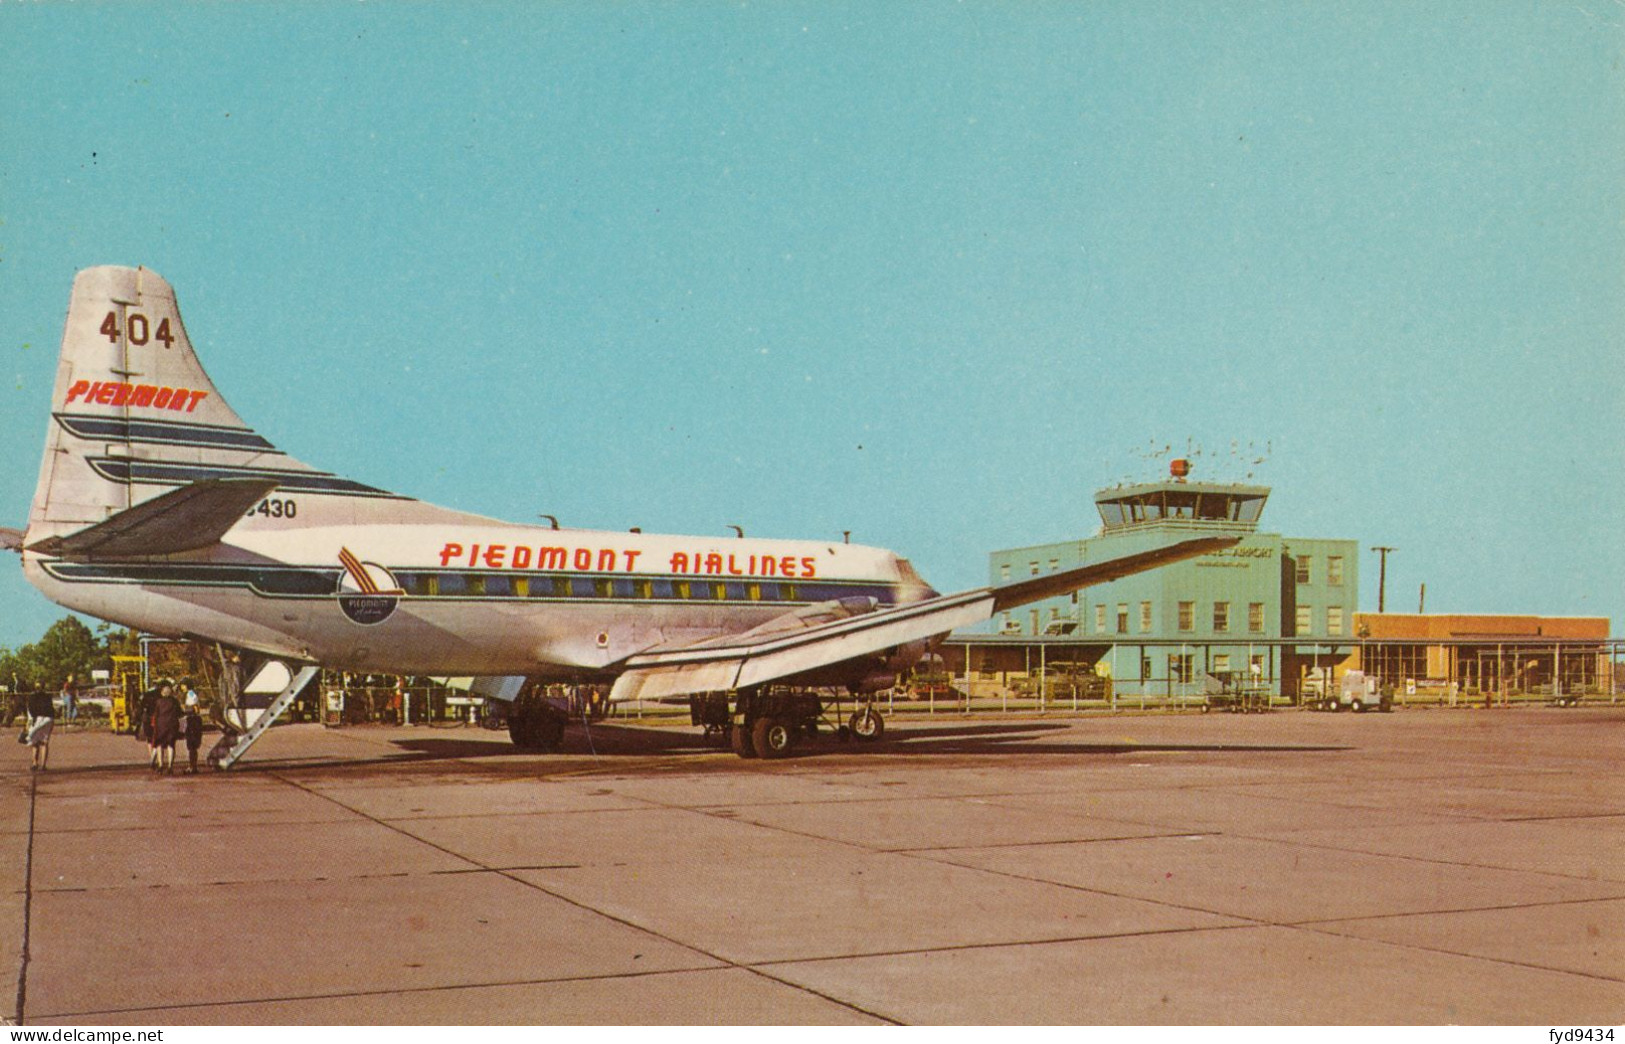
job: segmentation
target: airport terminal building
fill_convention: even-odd
[[[1358,599],[1358,542],[1352,539],[1290,537],[1259,531],[1259,521],[1270,492],[1269,487],[1173,480],[1100,490],[1094,499],[1102,522],[1097,535],[1074,541],[995,551],[990,556],[990,580],[998,584],[1156,547],[1175,539],[1207,535],[1237,535],[1241,541],[1230,548],[1002,614],[986,647],[1031,645],[1035,640],[1052,647],[1055,659],[1088,664],[1095,675],[1110,678],[1116,695],[1194,696],[1219,683],[1267,688],[1273,695],[1294,696],[1308,677],[1325,676],[1353,650]]]

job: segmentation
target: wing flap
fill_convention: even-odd
[[[615,702],[637,699],[657,700],[710,691],[723,691],[797,675],[947,632],[988,618],[993,600],[985,589],[838,618],[797,628],[793,618],[804,614],[788,614],[748,635],[742,635],[725,643],[713,641],[641,654],[627,660],[627,669],[617,678],[609,699]]]
[[[52,537],[28,545],[26,549],[37,553],[91,558],[136,557],[176,553],[206,547],[217,542],[257,503],[279,485],[276,479],[205,479],[171,491],[120,512],[99,523],[65,536]]]

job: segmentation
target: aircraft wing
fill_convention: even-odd
[[[27,550],[46,554],[94,557],[129,557],[174,553],[206,547],[221,539],[247,511],[278,486],[278,479],[232,479],[200,480],[141,503],[75,533],[47,538],[28,545]]]
[[[790,613],[745,633],[644,652],[628,659],[610,694],[611,701],[658,700],[711,691],[726,691],[790,677],[946,633],[990,618],[995,612],[1221,549],[1239,542],[1235,537],[1210,537],[1191,540],[995,587],[988,587],[880,609],[869,599],[824,603]]]

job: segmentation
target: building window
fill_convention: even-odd
[[[1249,604],[1248,613],[1248,629],[1250,633],[1260,634],[1264,632],[1265,626],[1264,603],[1253,602]]]
[[[1249,657],[1249,673],[1254,680],[1262,680],[1265,673],[1265,654],[1254,654]]]
[[[1036,576],[1040,574],[1039,561],[1034,560],[1029,562],[1030,575]]]
[[[1187,683],[1191,682],[1194,654],[1169,654],[1168,661],[1170,680],[1179,683]]]
[[[1140,662],[1140,681],[1150,681],[1153,675],[1153,662],[1151,657],[1142,655]]]
[[[1127,634],[1129,631],[1129,609],[1127,603],[1119,603],[1117,606],[1116,621],[1116,631],[1120,634]]]
[[[1331,585],[1341,585],[1343,581],[1343,556],[1328,556],[1327,563],[1327,583]]]
[[[1104,603],[1094,605],[1095,632],[1101,634],[1106,633],[1106,607]]]
[[[1002,563],[999,568],[1001,581],[1007,581],[1010,579],[1011,567],[1009,563]]]
[[[1153,625],[1153,619],[1152,602],[1143,600],[1140,604],[1140,633],[1151,633]]]
[[[1053,572],[1057,571],[1059,566],[1059,558],[1051,558],[1049,561],[1049,570]]]
[[[1331,635],[1338,636],[1344,634],[1344,615],[1343,608],[1339,606],[1327,608],[1327,632]]]
[[[1211,673],[1218,675],[1223,674],[1228,674],[1230,671],[1230,658],[1228,654],[1215,654],[1212,659],[1211,669]]]
[[[1049,610],[1049,620],[1054,621],[1060,619],[1060,609],[1057,607],[1051,607]]]
[[[1229,604],[1226,600],[1213,603],[1213,628],[1215,632],[1225,632],[1229,630]]]
[[[1296,582],[1300,584],[1306,584],[1312,582],[1310,577],[1312,560],[1311,556],[1301,555],[1296,558]]]
[[[1301,605],[1296,608],[1296,634],[1300,635],[1309,634],[1312,628],[1312,606]]]
[[[1194,631],[1194,601],[1180,601],[1177,608],[1178,616],[1178,630],[1183,631]]]

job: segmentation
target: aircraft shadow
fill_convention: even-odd
[[[879,742],[840,741],[829,732],[799,743],[786,760],[839,756],[904,755],[908,756],[979,755],[1016,756],[1095,756],[1158,752],[1223,753],[1282,753],[1329,752],[1350,749],[1341,745],[1311,744],[1058,742],[1052,736],[1072,730],[1062,723],[1023,723],[1019,724],[981,724],[924,729],[891,728]],[[427,736],[395,740],[390,744],[403,753],[386,761],[391,765],[452,760],[511,762],[537,757],[573,760],[584,758],[655,758],[729,751],[728,743],[719,736],[703,736],[696,731],[599,724],[588,730],[570,729],[560,750],[550,756],[518,751],[503,741]],[[334,768],[349,765],[378,765],[376,760],[299,762],[312,767]],[[679,771],[686,766],[679,760],[669,767]]]

